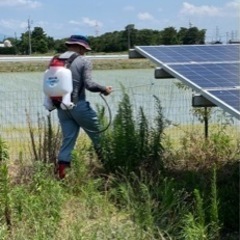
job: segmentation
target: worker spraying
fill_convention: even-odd
[[[85,53],[91,50],[88,39],[84,36],[80,35],[73,35],[64,43],[67,47],[67,51],[52,59],[47,70],[44,75],[43,89],[45,94],[44,105],[47,110],[51,111],[56,108],[62,132],[63,138],[59,153],[57,157],[57,172],[60,179],[64,178],[66,174],[66,169],[71,166],[71,155],[81,128],[84,130],[91,140],[99,160],[102,161],[102,155],[100,141],[100,124],[96,113],[92,108],[90,104],[87,100],[85,91],[88,90],[92,92],[101,93],[106,96],[112,92],[112,86],[103,86],[97,83],[92,80],[92,64],[90,60],[85,57]]]

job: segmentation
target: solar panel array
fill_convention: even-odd
[[[239,119],[240,119],[240,44],[230,44],[224,45],[183,45],[163,46],[165,45],[157,46],[139,46],[135,47],[137,52],[153,61],[174,77],[180,80],[215,104]]]

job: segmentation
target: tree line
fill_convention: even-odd
[[[188,27],[190,28],[181,27],[178,31],[173,27],[168,27],[161,30],[143,29],[139,30],[135,28],[133,24],[129,24],[121,31],[108,32],[103,34],[99,36],[89,36],[90,45],[94,52],[103,52],[107,53],[118,52],[123,52],[137,45],[163,45],[186,44],[205,44],[205,39],[206,29],[199,29],[196,27]],[[35,27],[31,32],[29,31],[22,33],[20,39],[8,38],[14,47],[8,48],[9,53],[5,50],[5,54],[35,54],[40,53],[38,54],[57,53],[64,52],[66,48],[65,44],[66,38],[60,39],[55,39],[47,35],[41,27]],[[1,55],[1,49],[0,52]]]

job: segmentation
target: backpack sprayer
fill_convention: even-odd
[[[60,102],[60,107],[64,110],[71,109],[74,107],[74,103],[71,100],[71,94],[73,90],[72,78],[72,74],[69,68],[74,59],[79,55],[74,53],[69,59],[60,59],[58,56],[54,56],[44,74],[43,85],[43,90],[45,95],[44,102],[44,106],[50,111],[57,108]]]
[[[74,59],[80,55],[76,53],[71,55],[71,57],[67,59],[60,59],[59,56],[54,56],[49,65],[48,69],[45,71],[43,81],[44,103],[45,108],[51,112],[53,110],[59,107],[67,112],[65,113],[72,115],[70,110],[74,108],[75,104],[71,101],[71,95],[73,90],[72,73],[69,68]],[[105,98],[104,98],[100,92],[100,97],[102,98],[106,105],[108,109],[109,117],[109,122],[105,128],[101,130],[97,131],[93,131],[88,129],[84,129],[89,132],[100,133],[106,131],[110,125],[112,120],[111,111],[109,106]]]

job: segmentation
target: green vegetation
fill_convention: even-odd
[[[134,25],[129,25],[125,27],[125,30],[119,31],[109,32],[97,37],[89,36],[90,45],[94,52],[103,52],[107,53],[120,52],[126,51],[130,48],[136,45],[158,45],[165,44],[163,45],[180,44],[204,44],[205,34],[206,30],[202,29],[200,30],[196,27],[191,27],[187,28],[183,27],[178,31],[173,27],[169,27],[162,30],[156,30],[146,29],[138,30],[134,28]],[[20,39],[8,38],[12,44],[16,54],[34,54],[38,53],[40,54],[62,52],[66,50],[65,42],[68,37],[67,35],[65,39],[59,39],[55,40],[51,37],[46,35],[45,31],[40,27],[36,27],[30,32],[30,35],[28,31],[21,35]],[[0,48],[0,54],[7,54],[5,49],[2,53]],[[29,42],[29,35],[31,38],[31,48]]]
[[[146,59],[117,59],[113,61],[114,60],[103,60],[93,59],[92,61],[94,70],[104,70],[109,69],[107,70],[120,69],[144,69],[153,68],[155,65],[148,60]],[[32,63],[26,62],[5,62],[1,63],[0,68],[0,73],[3,72],[41,72],[45,71],[48,65],[48,64],[47,60],[43,62],[30,62]]]
[[[215,240],[220,239],[233,240],[238,239],[239,233],[239,196],[239,139],[233,140],[224,127],[213,131],[208,140],[204,139],[200,133],[186,133],[182,138],[177,149],[171,145],[171,141],[164,132],[167,124],[162,113],[161,102],[155,97],[156,114],[154,122],[151,126],[141,108],[137,117],[133,119],[131,103],[127,94],[123,92],[123,97],[119,104],[117,113],[110,128],[102,136],[104,157],[105,163],[104,167],[97,161],[93,149],[85,135],[80,135],[79,141],[73,155],[73,165],[64,181],[59,181],[54,174],[54,156],[59,145],[57,140],[61,139],[58,129],[53,126],[50,117],[39,122],[38,130],[34,130],[29,121],[29,128],[31,147],[31,153],[27,159],[23,159],[23,155],[19,152],[19,159],[13,164],[9,158],[8,147],[1,138],[0,146],[0,239],[6,240],[41,239],[57,240],[88,239],[129,239],[133,240],[172,239],[198,239]],[[98,112],[104,125],[105,121],[105,109],[99,108]]]

